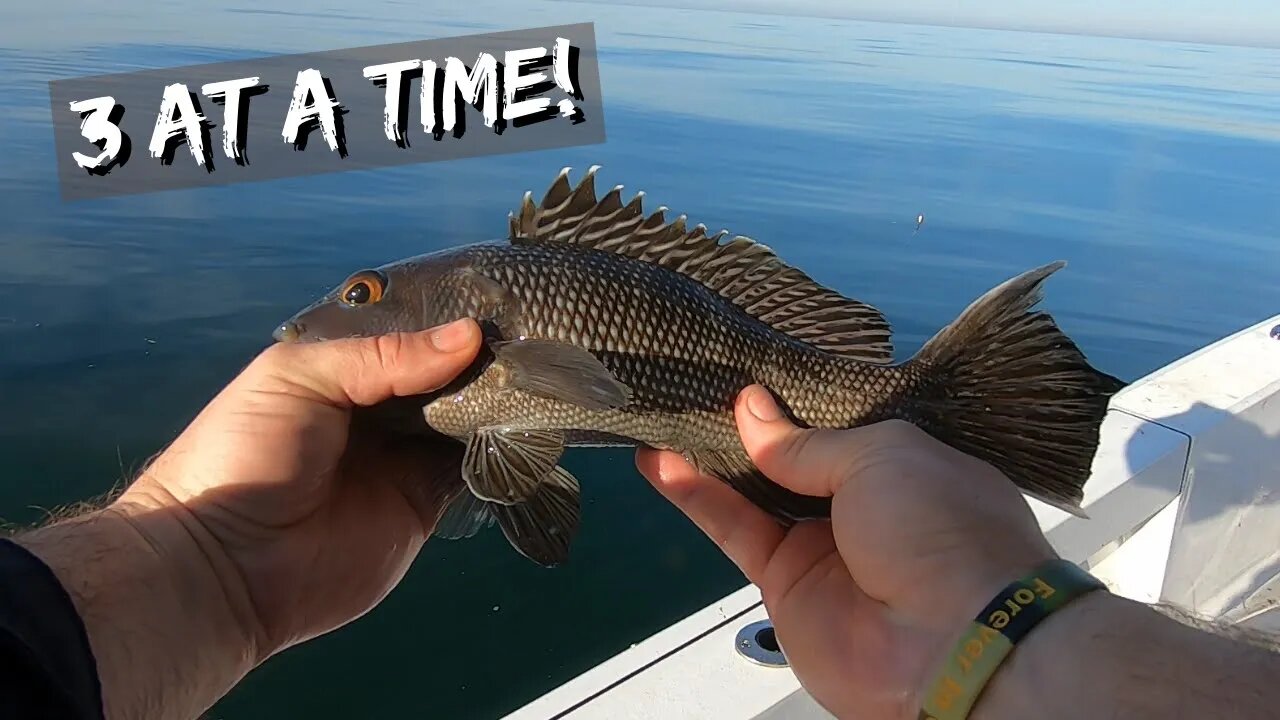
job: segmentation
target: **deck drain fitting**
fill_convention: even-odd
[[[740,630],[735,640],[735,648],[740,655],[757,664],[769,667],[787,667],[788,663],[777,641],[772,623],[768,619],[749,624]]]
[[[1277,325],[1271,329],[1269,334],[1272,339],[1280,339],[1280,325]]]

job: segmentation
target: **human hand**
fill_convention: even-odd
[[[971,619],[1004,586],[1055,555],[1015,486],[992,466],[945,445],[904,421],[888,421],[852,430],[801,430],[784,417],[767,390],[753,385],[739,396],[735,411],[744,446],[758,468],[781,485],[804,494],[832,497],[831,520],[803,522],[787,530],[720,480],[701,475],[676,452],[643,450],[638,455],[639,470],[713,540],[760,590],[779,641],[803,686],[836,717],[864,720],[914,720],[929,680]]]
[[[219,394],[119,499],[116,505],[176,512],[210,561],[238,616],[248,623],[256,664],[282,649],[341,626],[371,609],[398,583],[435,524],[449,488],[442,481],[456,478],[461,447],[428,444],[419,438],[406,443],[351,425],[353,409],[430,391],[446,384],[469,365],[478,351],[482,333],[473,321],[463,320],[427,332],[304,344],[276,344],[263,352]]]

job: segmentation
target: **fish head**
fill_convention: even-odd
[[[353,273],[321,298],[293,315],[274,330],[273,337],[277,342],[309,342],[424,330],[466,316],[464,309],[450,299],[457,295],[451,291],[457,264],[448,257],[422,256],[374,268],[363,269]]]

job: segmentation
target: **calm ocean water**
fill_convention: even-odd
[[[539,194],[561,166],[603,165],[601,184],[621,183],[700,222],[756,237],[820,280],[885,310],[903,358],[987,288],[1031,266],[1060,258],[1071,264],[1048,285],[1046,306],[1101,368],[1130,380],[1279,309],[1280,52],[1270,50],[569,3],[525,4],[479,0],[448,9],[390,0],[296,12],[279,0],[214,8],[212,3],[118,3],[87,8],[57,0],[7,9],[0,47],[0,519],[33,522],[46,509],[102,492],[164,444],[265,343],[274,324],[355,269],[455,244],[503,236],[507,214],[527,188]],[[585,148],[68,204],[57,196],[46,82],[52,78],[595,20],[607,113],[607,144]],[[626,451],[578,451],[565,464],[585,482],[585,520],[570,565],[546,572],[514,555],[495,530],[469,542],[432,542],[400,588],[379,609],[344,629],[273,659],[214,709],[219,718],[497,717],[743,583],[736,571],[637,475]]]

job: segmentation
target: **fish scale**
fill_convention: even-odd
[[[419,421],[466,445],[461,477],[436,533],[462,538],[495,521],[518,552],[545,566],[563,562],[579,522],[579,482],[558,464],[565,446],[640,445],[679,450],[700,469],[726,482],[783,524],[829,516],[830,500],[794,494],[761,475],[743,449],[732,413],[736,396],[749,384],[764,384],[798,425],[823,428],[851,428],[890,418],[911,421],[938,439],[995,465],[1024,491],[1076,514],[1109,397],[1124,383],[1095,369],[1046,313],[1035,311],[1043,281],[1064,263],[1038,267],[989,290],[905,362],[893,364],[889,325],[878,310],[818,284],[759,243],[666,218],[663,209],[645,217],[639,196],[624,204],[619,187],[597,198],[593,170],[575,187],[563,171],[538,204],[528,194],[510,220],[508,241],[462,246],[358,272],[279,328],[278,340],[311,341],[424,329],[467,316],[481,322],[488,343],[471,369],[449,387],[426,398]]]

